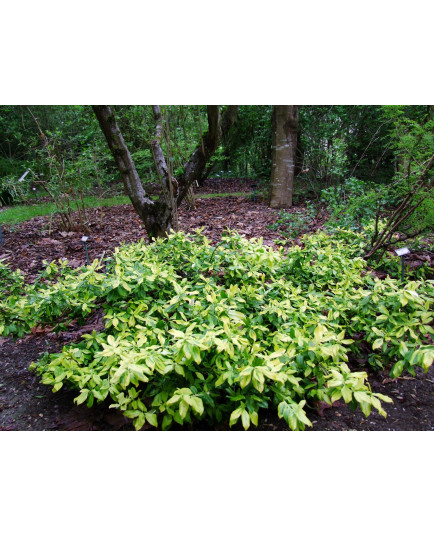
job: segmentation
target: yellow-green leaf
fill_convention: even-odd
[[[250,413],[250,419],[252,423],[256,426],[258,426],[258,414],[257,412],[254,412]]]
[[[189,405],[188,404],[185,400],[181,400],[179,406],[179,411],[180,417],[184,420],[188,412]]]
[[[254,388],[260,392],[262,392],[264,388],[264,376],[260,371],[255,369],[253,373],[252,381]]]
[[[346,404],[350,403],[352,399],[352,392],[347,386],[343,386],[341,390],[342,395]]]
[[[53,393],[54,393],[60,390],[63,385],[63,382],[59,382],[55,383],[55,384],[53,388]]]
[[[246,430],[249,428],[250,424],[250,417],[249,413],[245,410],[244,409],[241,415],[241,418],[244,429]]]
[[[150,425],[156,427],[158,426],[158,422],[157,417],[155,413],[154,413],[149,412],[145,414],[146,419]]]
[[[86,401],[89,391],[88,389],[83,389],[78,397],[74,399],[74,401],[77,405],[81,404]]]
[[[375,340],[372,347],[373,347],[373,351],[374,350],[378,348],[381,347],[384,341],[383,339],[379,338]]]
[[[231,426],[236,423],[241,414],[243,410],[243,407],[241,406],[239,407],[231,413],[229,425]]]
[[[401,361],[396,362],[392,369],[390,373],[390,376],[393,378],[399,377],[401,374],[403,370],[405,362],[403,360],[399,360]]]
[[[143,412],[140,412],[140,413],[133,423],[135,428],[137,431],[141,429],[145,423],[146,420],[145,415]]]
[[[202,415],[204,408],[202,399],[196,396],[192,396],[194,397],[191,397],[191,404],[190,404],[193,410],[200,415]]]
[[[251,379],[251,372],[247,374],[242,376],[241,375],[240,384],[241,388],[243,388],[243,389],[250,383]]]

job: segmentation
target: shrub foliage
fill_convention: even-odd
[[[81,342],[64,347],[60,353],[45,355],[32,367],[55,392],[64,387],[79,390],[75,403],[91,405],[109,398],[139,430],[146,423],[167,429],[175,422],[181,424],[203,418],[210,422],[228,422],[231,426],[240,421],[245,429],[258,424],[261,408],[274,408],[292,430],[302,430],[311,425],[304,408],[318,401],[329,403],[342,399],[353,409],[359,407],[367,417],[373,408],[386,417],[381,402],[391,402],[390,398],[371,391],[364,372],[352,372],[348,364],[350,354],[366,353],[368,343],[372,365],[391,368],[391,376],[396,377],[405,371],[414,375],[416,366],[428,371],[434,357],[434,351],[429,342],[433,289],[429,282],[409,282],[404,286],[390,278],[380,281],[367,271],[366,262],[358,256],[364,245],[362,235],[349,231],[341,231],[332,238],[320,232],[305,238],[305,248],[293,247],[287,252],[264,246],[261,239],[247,240],[235,233],[227,233],[215,248],[199,231],[193,235],[176,234],[148,245],[141,242],[117,249],[105,273],[98,261],[85,268],[70,270],[66,263],[50,263],[35,284],[23,288],[19,274],[8,274],[13,289],[0,300],[0,334],[22,335],[34,326],[45,323],[61,325],[73,318],[85,318],[100,307],[104,309],[105,330],[84,335]]]

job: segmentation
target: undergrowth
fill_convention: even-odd
[[[305,211],[291,212],[281,211],[278,218],[275,223],[269,225],[268,228],[273,230],[280,231],[281,236],[285,238],[295,238],[302,235],[307,232],[317,216],[317,210],[312,202],[308,202]]]
[[[203,419],[208,422],[241,423],[245,429],[258,424],[262,409],[273,407],[293,431],[312,425],[304,410],[318,401],[329,403],[342,399],[354,410],[359,407],[367,417],[373,408],[386,417],[382,402],[391,402],[390,398],[371,391],[365,372],[352,372],[348,364],[350,355],[366,355],[373,366],[390,368],[392,378],[405,372],[415,374],[417,366],[426,372],[434,360],[434,352],[428,338],[433,333],[431,308],[434,294],[431,282],[409,282],[404,286],[390,277],[381,281],[369,273],[365,261],[358,256],[364,245],[364,235],[342,230],[332,238],[321,232],[304,238],[305,247],[294,246],[287,253],[264,246],[261,239],[247,240],[235,233],[228,233],[215,248],[198,232],[193,235],[176,234],[148,245],[141,242],[117,249],[105,272],[97,260],[88,267],[72,270],[65,264],[49,263],[35,284],[23,288],[19,273],[9,274],[11,285],[0,301],[0,334],[21,336],[35,326],[49,324],[60,329],[72,319],[80,318],[84,323],[89,315],[102,307],[104,311],[105,330],[84,335],[81,342],[65,346],[61,352],[44,356],[32,367],[55,392],[65,387],[78,390],[76,403],[91,406],[108,398],[139,430],[146,423],[167,429],[175,422],[181,424]]]

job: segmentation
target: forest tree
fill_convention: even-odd
[[[162,195],[156,200],[152,200],[145,190],[138,174],[133,160],[118,125],[114,113],[108,105],[98,105],[93,108],[122,178],[126,192],[130,198],[137,213],[143,222],[150,239],[165,236],[172,227],[175,208],[179,207],[193,182],[200,179],[208,162],[218,147],[221,139],[229,130],[235,121],[239,106],[229,106],[221,113],[220,106],[211,105],[207,106],[208,130],[198,144],[184,168],[184,172],[176,178],[170,176],[166,160],[161,147],[163,121],[160,106],[152,106],[156,123],[156,133],[154,139],[151,143],[151,148],[157,170],[163,190]]]

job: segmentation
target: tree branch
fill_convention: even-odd
[[[207,108],[208,123],[209,128],[203,138],[203,150],[201,142],[196,148],[184,168],[184,173],[178,179],[179,188],[177,195],[177,206],[179,207],[187,192],[189,187],[194,181],[199,180],[209,160],[213,155],[218,147],[222,137],[226,134],[233,124],[236,118],[238,112],[239,106],[228,106],[220,116],[220,106],[210,105]]]
[[[161,142],[163,138],[164,134],[163,118],[160,106],[154,104],[152,107],[156,124],[155,138],[150,141],[150,146],[155,166],[156,166],[157,172],[163,187],[163,193],[166,198],[166,202],[171,206],[171,199],[170,192],[172,191],[169,173],[165,157],[161,147]]]
[[[137,213],[143,218],[144,207],[151,207],[156,204],[149,198],[144,189],[127,146],[117,124],[115,117],[110,107],[106,105],[94,105],[92,108],[98,120],[117,165],[127,192]]]
[[[371,250],[363,257],[367,260],[373,256],[378,250],[387,248],[390,244],[396,243],[392,241],[393,235],[398,229],[400,225],[410,218],[410,217],[426,198],[421,199],[411,206],[416,193],[423,189],[424,184],[424,180],[429,171],[434,164],[434,154],[426,163],[425,167],[419,176],[411,191],[407,194],[389,218],[384,230],[378,236],[377,229],[377,221],[376,224],[376,231],[377,235],[371,242]],[[408,167],[406,177],[408,178],[411,172],[410,167]]]

